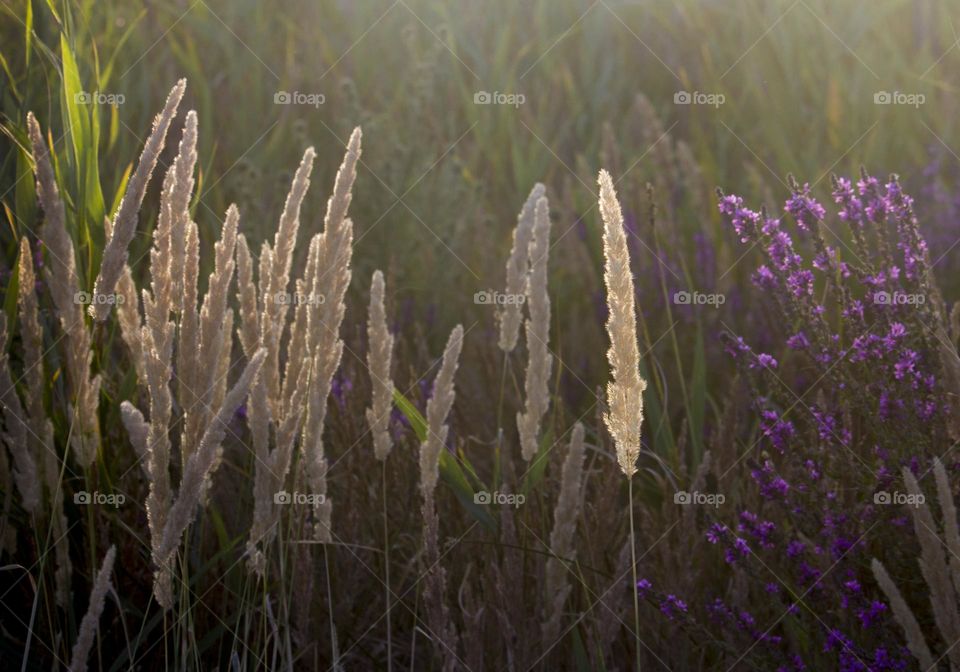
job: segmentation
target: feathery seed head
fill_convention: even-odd
[[[883,565],[878,559],[874,558],[871,564],[872,571],[877,582],[889,601],[895,619],[904,631],[909,649],[919,663],[922,670],[932,670],[935,666],[934,659],[925,640],[922,629],[912,611]]]
[[[372,407],[367,409],[366,415],[374,440],[375,456],[380,460],[386,460],[392,446],[392,439],[389,431],[390,413],[392,406],[393,385],[390,376],[391,355],[393,344],[393,337],[388,331],[384,301],[385,285],[382,272],[378,270],[373,273],[367,330],[368,336],[368,350],[367,361],[372,383]]]
[[[506,266],[506,279],[505,292],[509,295],[523,294],[529,265],[529,247],[535,223],[535,210],[537,202],[545,195],[545,186],[538,182],[532,189],[518,217],[516,226],[514,230],[512,247]],[[506,352],[510,352],[516,347],[522,316],[522,306],[513,302],[508,302],[497,314],[500,325],[499,347]]]
[[[526,408],[524,413],[518,413],[517,420],[523,458],[529,462],[537,452],[540,425],[549,405],[549,380],[552,367],[552,356],[549,351],[550,303],[548,292],[548,266],[550,222],[548,203],[546,197],[539,197],[535,207],[533,236],[528,249],[528,265],[530,270],[525,283],[526,304],[531,317],[526,321],[527,346],[529,358],[525,380]]]
[[[94,581],[89,602],[88,609],[81,622],[76,641],[72,650],[71,657],[70,672],[85,672],[87,668],[87,661],[99,623],[105,603],[106,595],[109,589],[116,553],[116,546],[110,546]]]
[[[563,462],[560,491],[554,511],[554,520],[550,538],[550,550],[553,556],[548,559],[546,569],[547,594],[554,597],[546,607],[548,617],[543,629],[545,641],[556,641],[565,602],[571,590],[568,578],[568,571],[565,561],[573,560],[577,549],[574,540],[582,501],[581,492],[581,481],[584,457],[584,426],[577,421],[572,432],[567,454]]]
[[[94,288],[94,296],[106,296],[112,294],[128,257],[128,247],[135,234],[139,211],[150,179],[164,146],[167,131],[174,117],[186,87],[186,80],[181,78],[170,92],[163,110],[156,116],[151,134],[147,140],[136,169],[128,182],[126,191],[115,216],[111,236],[104,250],[100,269]],[[96,300],[90,307],[90,313],[97,321],[104,322],[110,311],[110,302]]]
[[[454,377],[456,373],[464,334],[462,325],[457,325],[450,334],[444,351],[441,368],[434,382],[433,393],[427,404],[427,415],[428,431],[426,440],[421,444],[420,459],[421,489],[424,499],[431,497],[436,487],[439,475],[439,464],[440,452],[444,449],[449,429],[446,420],[455,399]]]
[[[252,382],[259,370],[266,356],[266,350],[261,348],[247,364],[239,379],[226,396],[223,403],[207,428],[196,451],[190,456],[184,468],[179,492],[171,508],[164,527],[161,541],[156,551],[156,557],[162,566],[177,549],[183,532],[194,519],[196,509],[200,502],[204,484],[216,460],[218,450],[225,436],[227,424],[235,411],[242,404],[248,393]]]
[[[643,418],[643,393],[647,383],[640,377],[633,280],[622,215],[612,179],[607,171],[601,169],[598,180],[600,188],[599,203],[604,226],[605,281],[609,313],[606,325],[611,344],[608,353],[612,379],[607,388],[609,409],[603,418],[616,445],[618,464],[628,478],[637,472],[636,464],[641,448],[641,426]]]
[[[24,508],[29,512],[37,511],[41,503],[42,486],[38,470],[38,464],[28,447],[28,420],[19,398],[8,367],[8,356],[5,349],[0,351],[0,403],[6,432],[3,436],[3,442],[10,450],[14,459],[14,477],[22,498]],[[6,315],[0,310],[0,343],[7,343]]]

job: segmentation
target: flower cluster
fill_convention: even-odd
[[[779,216],[748,208],[740,196],[720,194],[718,209],[741,243],[760,249],[764,258],[751,275],[760,299],[776,304],[782,333],[755,334],[751,340],[730,332],[723,334],[726,349],[742,370],[757,421],[755,431],[745,438],[752,491],[731,521],[713,521],[703,534],[729,571],[749,578],[751,592],[766,595],[773,611],[748,613],[719,597],[704,607],[706,622],[723,629],[728,642],[736,631],[756,645],[754,654],[775,670],[814,669],[825,664],[841,670],[907,670],[912,658],[907,648],[894,644],[901,635],[890,608],[866,568],[883,534],[896,534],[906,522],[898,508],[877,506],[873,494],[891,487],[903,466],[921,474],[940,445],[949,445],[951,409],[944,401],[949,373],[942,364],[940,343],[951,333],[946,309],[933,280],[933,264],[914,212],[914,200],[904,192],[896,175],[883,182],[863,171],[858,179],[832,178],[833,218],[807,185],[790,179],[791,194]],[[820,650],[801,657],[788,640],[791,624],[819,633]],[[772,624],[756,623],[768,613]],[[661,611],[673,616],[669,604]]]

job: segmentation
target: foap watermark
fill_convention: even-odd
[[[690,92],[682,90],[675,92],[673,100],[675,105],[705,105],[717,108],[725,103],[725,95],[721,93],[711,93],[696,91]]]
[[[325,503],[325,494],[319,494],[303,493],[295,491],[291,493],[283,490],[274,493],[274,503],[278,505],[288,505],[292,504],[316,506]]]
[[[125,94],[102,92],[98,91],[88,92],[82,91],[76,93],[74,96],[75,103],[85,105],[95,104],[98,105],[122,105],[125,101]]]
[[[705,305],[712,306],[716,308],[724,304],[726,299],[724,294],[718,293],[707,294],[696,291],[692,292],[682,291],[678,291],[673,294],[673,303],[677,305]]]
[[[121,294],[102,294],[85,292],[81,291],[74,294],[74,303],[82,305],[123,305],[125,301],[125,296]]]
[[[126,497],[121,493],[102,493],[98,491],[89,492],[87,491],[79,491],[74,493],[73,500],[75,505],[108,505],[116,507],[122,506],[125,502]]]
[[[478,91],[474,93],[474,104],[479,105],[511,105],[517,108],[525,103],[525,95],[521,93],[507,93],[495,91],[491,93],[486,91]]]
[[[295,306],[304,305],[310,306],[315,305],[321,305],[325,303],[325,296],[321,294],[307,293],[293,293],[279,292],[274,295],[274,302],[281,305],[291,305]]]
[[[325,103],[325,95],[321,93],[311,93],[296,91],[291,92],[285,91],[278,91],[274,93],[274,104],[281,105],[302,105],[311,106],[318,108]]]
[[[925,95],[921,93],[908,93],[897,91],[890,92],[886,91],[879,91],[874,93],[873,99],[875,105],[901,105],[912,106],[917,108],[925,103]]]
[[[924,294],[909,294],[897,291],[892,293],[884,291],[880,291],[873,294],[873,303],[879,305],[924,305],[926,298]]]
[[[902,505],[913,506],[916,508],[925,504],[925,497],[921,492],[915,495],[907,493],[882,491],[874,492],[874,504],[881,505]]]
[[[526,496],[522,494],[504,493],[497,491],[492,493],[485,491],[480,491],[474,494],[474,503],[480,505],[508,505],[517,508],[525,503]]]
[[[478,305],[520,305],[524,304],[526,298],[525,294],[515,294],[503,293],[491,290],[482,290],[474,294],[474,303]]]
[[[725,496],[721,493],[704,493],[697,491],[692,492],[682,491],[678,491],[674,493],[674,503],[680,505],[689,505],[712,506],[716,508],[725,503]]]

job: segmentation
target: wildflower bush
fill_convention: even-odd
[[[823,1],[627,3],[251,2],[146,3],[15,0],[0,5],[0,337],[0,659],[5,669],[456,670],[960,670],[960,543],[955,446],[960,439],[960,309],[956,304],[957,170],[952,138],[955,44],[949,8],[898,0],[877,6]]]

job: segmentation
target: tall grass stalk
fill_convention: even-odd
[[[93,644],[94,638],[99,628],[99,620],[103,610],[107,593],[109,589],[116,553],[116,546],[111,546],[107,552],[95,580],[90,596],[88,609],[82,620],[77,638],[72,651],[70,668],[70,672],[86,672],[89,654]]]
[[[647,386],[639,371],[640,362],[636,326],[634,285],[622,214],[611,177],[607,171],[601,170],[599,176],[600,197],[599,201],[604,230],[605,280],[609,312],[607,326],[610,343],[608,354],[613,379],[608,385],[608,411],[604,417],[607,427],[615,442],[618,462],[628,481],[630,524],[630,536],[633,584],[632,589],[634,602],[637,669],[641,666],[639,643],[639,600],[637,592],[637,573],[633,491],[633,477],[637,470],[636,464],[641,448],[640,440],[643,417],[643,392]]]
[[[367,364],[370,375],[372,391],[371,407],[366,410],[366,416],[373,438],[375,458],[381,463],[381,493],[383,504],[382,515],[383,519],[385,608],[387,635],[387,660],[388,670],[392,670],[392,630],[390,572],[390,548],[388,522],[387,460],[392,446],[392,438],[389,431],[389,427],[394,387],[390,375],[392,352],[394,340],[388,329],[385,306],[385,285],[382,271],[376,270],[372,277],[367,328],[368,351]]]
[[[439,638],[443,647],[444,666],[445,672],[453,671],[457,663],[456,651],[458,644],[457,630],[450,618],[445,598],[445,570],[440,564],[439,541],[439,521],[435,500],[435,492],[438,480],[441,451],[445,450],[445,446],[449,431],[447,419],[455,398],[454,378],[457,370],[464,336],[463,326],[458,324],[450,334],[444,352],[441,367],[434,382],[433,393],[427,404],[427,438],[421,443],[420,456],[420,486],[422,498],[423,536],[423,563],[426,569],[425,598],[429,625],[434,637]]]
[[[577,529],[577,524],[583,502],[581,484],[584,456],[584,426],[578,422],[574,427],[562,468],[561,488],[554,511],[554,519],[549,548],[552,555],[546,562],[546,597],[548,604],[546,611],[548,616],[542,630],[542,640],[550,645],[556,640],[564,607],[571,590],[568,574],[572,571],[570,566],[576,554],[574,539]]]
[[[61,328],[65,334],[65,373],[71,400],[67,410],[68,419],[78,424],[77,431],[71,433],[71,447],[74,457],[81,466],[88,466],[95,460],[100,437],[97,409],[101,381],[100,376],[91,377],[92,352],[91,337],[85,322],[82,305],[77,299],[81,289],[75,259],[74,243],[67,232],[65,207],[58,188],[49,150],[39,124],[31,112],[27,114],[27,125],[35,162],[37,198],[44,212],[44,222],[39,235],[47,250],[45,277]]]

